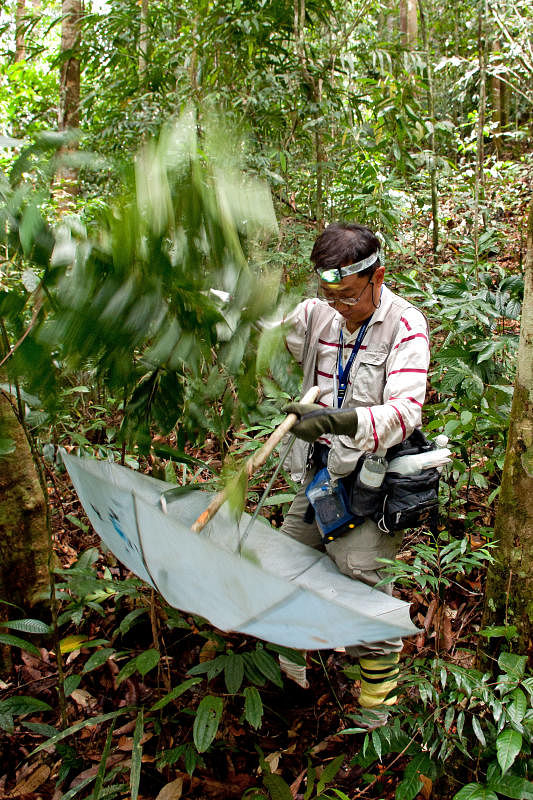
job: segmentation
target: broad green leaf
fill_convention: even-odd
[[[41,658],[41,654],[39,650],[35,645],[20,638],[9,634],[0,633],[0,644],[5,644],[11,647],[17,647],[22,649],[39,658]]]
[[[262,648],[258,648],[256,651],[250,654],[252,660],[254,664],[263,675],[273,683],[279,687],[283,686],[280,669],[278,664],[271,655]]]
[[[241,686],[244,675],[244,662],[242,656],[238,654],[227,654],[224,669],[224,677],[227,690],[230,694],[234,694],[238,692]]]
[[[147,608],[139,608],[133,610],[126,615],[122,620],[117,630],[122,634],[127,633],[135,623],[138,618],[149,611]]]
[[[76,723],[75,724],[51,737],[36,748],[30,755],[33,755],[46,747],[54,746],[60,741],[74,734],[88,726],[94,725],[98,725],[108,720],[113,719],[121,715],[132,711],[132,707],[125,707],[116,711],[110,712],[86,719]]]
[[[533,783],[521,777],[510,775],[502,776],[498,765],[493,761],[489,766],[487,772],[487,786],[492,790],[506,797],[512,798],[514,800],[533,800]]]
[[[144,730],[144,720],[143,709],[141,708],[138,713],[134,731],[130,775],[130,792],[131,800],[137,800],[138,796],[142,764],[142,746],[141,741]]]
[[[525,694],[519,687],[513,691],[511,695],[513,699],[511,703],[507,708],[507,712],[512,721],[516,723],[521,723],[525,715],[528,708],[528,702]]]
[[[382,745],[381,738],[377,729],[371,731],[371,737],[372,743],[378,759],[381,760],[382,752]]]
[[[95,651],[88,659],[85,663],[82,671],[84,674],[105,664],[114,653],[116,652],[114,648],[104,648]]]
[[[289,503],[293,501],[296,493],[279,492],[266,498],[262,505],[265,506],[280,505],[285,503]]]
[[[136,658],[136,668],[143,677],[159,663],[160,659],[160,652],[154,649],[149,649],[139,654]]]
[[[482,746],[486,746],[486,740],[480,723],[477,717],[474,716],[472,719],[472,727],[475,735],[477,739],[478,739]]]
[[[416,797],[423,785],[419,775],[415,772],[405,776],[397,786],[395,796],[395,800],[412,800]]]
[[[68,514],[64,516],[68,520],[73,524],[80,529],[85,532],[89,532],[89,526],[73,514]]]
[[[254,687],[246,687],[244,691],[245,703],[244,713],[246,721],[256,730],[260,727],[263,714],[263,706],[261,697],[259,691]]]
[[[449,732],[454,719],[455,709],[454,705],[450,705],[446,713],[444,723],[444,731]]]
[[[120,670],[115,679],[115,683],[117,687],[125,680],[135,673],[137,669],[137,663],[136,658],[133,658],[124,665]]]
[[[326,786],[333,781],[345,758],[345,754],[341,754],[334,759],[326,766],[321,774],[317,784],[317,795],[320,795]]]
[[[196,747],[199,753],[205,752],[209,747],[216,735],[222,714],[223,708],[223,702],[221,698],[210,695],[206,695],[201,701],[196,712],[193,728],[193,739]]]
[[[150,711],[155,711],[160,710],[170,703],[174,701],[189,689],[201,682],[201,678],[192,678],[185,681],[176,687],[175,687],[168,693],[161,698],[151,707]]]
[[[33,713],[43,711],[51,711],[52,709],[49,704],[34,697],[19,695],[0,701],[0,713],[9,714],[13,716],[21,716],[29,713]]]
[[[281,776],[276,774],[268,773],[263,775],[263,782],[270,796],[271,800],[294,800],[289,786]]]
[[[462,788],[459,792],[454,795],[453,800],[498,800],[497,796],[494,792],[479,784],[474,784],[472,783]]]
[[[514,762],[522,747],[522,734],[512,729],[507,728],[502,731],[496,739],[497,760],[504,775]]]
[[[527,656],[522,656],[507,652],[504,652],[500,654],[498,661],[498,667],[513,678],[519,680],[523,677],[527,660]]]
[[[29,730],[40,735],[48,738],[55,735],[58,731],[53,726],[43,723],[38,723],[22,721],[22,725]]]
[[[294,663],[299,666],[306,666],[306,657],[301,653],[303,652],[295,649],[269,643],[265,646],[270,650],[285,657]],[[356,669],[359,669],[358,665]]]
[[[69,697],[75,689],[77,689],[81,682],[81,675],[77,674],[74,674],[67,677],[64,682],[64,689],[65,697]]]
[[[27,633],[42,634],[49,634],[51,631],[50,625],[40,620],[28,618],[29,619],[25,619],[6,621],[1,621],[1,626]]]

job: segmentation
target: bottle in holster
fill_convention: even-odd
[[[364,458],[352,489],[350,506],[353,513],[358,516],[366,518],[370,518],[377,510],[380,500],[379,496],[387,468],[387,462],[384,457],[373,454],[368,454]]]
[[[358,477],[358,484],[365,489],[371,489],[378,490],[382,485],[387,469],[387,463],[384,457],[372,454],[365,457],[360,471]]]

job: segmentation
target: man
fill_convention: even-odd
[[[292,450],[290,468],[293,478],[303,482],[283,523],[282,532],[312,547],[324,548],[342,573],[373,586],[381,579],[379,558],[395,558],[402,536],[383,534],[371,519],[326,545],[311,514],[305,490],[318,469],[326,465],[333,481],[352,473],[360,458],[366,454],[384,455],[388,448],[401,442],[420,426],[429,360],[429,340],[427,324],[422,313],[405,300],[392,293],[384,283],[384,273],[379,240],[368,228],[355,224],[331,224],[316,240],[311,255],[319,283],[319,298],[309,299],[299,304],[286,320],[290,327],[286,339],[287,347],[304,368],[303,393],[316,384],[322,389],[318,403],[313,405],[291,404],[284,410],[298,414],[299,421],[292,431],[299,439]],[[347,648],[348,653],[358,658],[361,669],[361,691],[359,702],[362,707],[376,709],[395,700],[386,696],[396,687],[401,639]],[[304,669],[281,658],[282,669],[302,686],[307,685]]]

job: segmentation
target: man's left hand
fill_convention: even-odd
[[[284,413],[297,415],[299,420],[291,430],[297,437],[308,442],[313,442],[324,434],[343,435],[354,436],[357,430],[358,420],[356,409],[340,409],[326,408],[317,404],[290,403],[283,408]]]

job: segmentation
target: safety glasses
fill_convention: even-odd
[[[370,277],[368,282],[360,293],[359,296],[355,298],[351,297],[339,297],[333,298],[326,295],[322,287],[319,287],[319,296],[330,306],[340,305],[349,306],[354,306],[358,304],[369,285],[375,286],[371,278]]]

